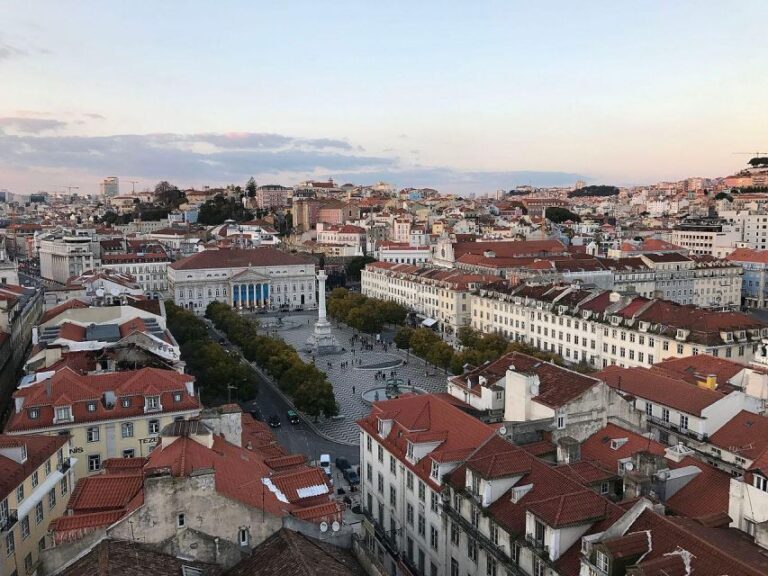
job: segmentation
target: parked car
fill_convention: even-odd
[[[278,415],[273,415],[269,417],[268,421],[268,425],[273,428],[276,428],[281,426],[281,421]]]
[[[287,415],[288,419],[291,424],[297,424],[301,422],[301,420],[299,416],[296,412],[292,410],[288,410]]]
[[[328,477],[330,477],[332,473],[331,470],[331,458],[329,454],[321,454],[319,462],[320,462],[320,466]]]
[[[352,486],[358,485],[360,482],[359,477],[356,471],[351,467],[343,471],[343,476],[348,482]]]
[[[342,457],[337,457],[337,458],[335,462],[336,468],[342,472],[342,473],[351,466],[349,462],[346,458]]]

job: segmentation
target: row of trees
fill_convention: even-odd
[[[206,317],[213,321],[215,326],[226,333],[229,339],[240,347],[246,359],[255,362],[272,376],[281,390],[292,398],[296,408],[316,419],[321,415],[328,417],[336,415],[338,411],[333,389],[325,374],[314,365],[302,361],[295,349],[280,339],[258,334],[254,322],[239,315],[228,305],[218,302],[213,302],[206,308]]]
[[[544,352],[522,342],[510,342],[498,334],[483,334],[469,327],[460,328],[457,335],[462,350],[457,351],[441,339],[439,335],[427,328],[400,327],[395,336],[395,343],[399,349],[409,349],[435,366],[457,375],[463,373],[465,365],[479,366],[486,362],[495,360],[504,354],[510,352],[519,352],[560,365],[565,365],[563,358],[554,352]],[[579,365],[575,369],[585,372],[593,370],[587,365]]]
[[[221,195],[217,195],[212,199],[205,202],[200,208],[198,216],[198,222],[207,225],[218,225],[229,219],[240,222],[250,220],[254,217],[252,213],[244,208],[240,198],[226,198]]]
[[[582,221],[578,215],[566,208],[558,207],[548,207],[545,211],[545,217],[552,222],[559,224],[567,221],[578,222]]]
[[[256,393],[258,384],[253,371],[239,361],[238,357],[234,356],[209,337],[204,322],[193,313],[177,306],[171,302],[165,302],[168,327],[180,345],[182,358],[186,363],[188,372],[194,376],[203,402],[207,404],[223,403],[229,396],[230,386],[236,387],[238,397],[251,398]]]
[[[590,185],[582,188],[574,190],[568,193],[568,198],[593,197],[604,197],[617,196],[620,191],[618,187],[610,185]]]
[[[394,302],[371,298],[356,292],[351,292],[343,288],[335,288],[328,297],[327,310],[329,315],[360,331],[371,334],[380,332],[385,324],[402,325],[406,319],[407,313],[406,308]]]

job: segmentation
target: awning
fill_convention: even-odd
[[[426,319],[422,321],[421,325],[425,327],[431,327],[438,322],[436,320],[432,318],[426,318]]]

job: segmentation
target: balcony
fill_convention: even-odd
[[[8,516],[0,521],[0,532],[6,532],[12,529],[14,525],[18,522],[18,515],[16,510],[11,510]]]
[[[676,424],[658,417],[657,416],[647,415],[647,420],[649,424],[654,424],[677,433],[694,439],[698,441],[702,441],[706,439],[706,434],[702,434],[689,429],[690,428],[683,428]]]
[[[65,474],[71,467],[71,461],[69,457],[68,457],[66,458],[65,458],[57,464],[57,470],[62,473]]]
[[[489,537],[484,534],[468,520],[463,517],[460,513],[451,506],[449,502],[444,501],[442,506],[443,510],[452,521],[460,525],[462,531],[477,542],[486,552],[494,556],[498,562],[502,564],[507,573],[519,576],[527,576],[526,572],[521,569],[502,547],[502,545],[494,543]]]
[[[548,546],[545,545],[543,539],[536,539],[533,535],[529,534],[526,537],[526,541],[529,545],[536,555],[545,560],[549,560],[549,551]]]

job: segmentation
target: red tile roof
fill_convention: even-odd
[[[528,241],[509,241],[487,242],[457,242],[453,244],[454,258],[458,258],[465,254],[482,254],[487,251],[493,251],[497,257],[509,257],[534,256],[548,254],[566,254],[565,246],[557,240],[532,240]]]
[[[594,433],[581,444],[581,460],[596,461],[609,470],[618,470],[618,461],[643,451],[661,455],[665,454],[665,446],[651,439],[609,423],[603,428]],[[621,439],[628,440],[616,449],[612,448],[611,441]]]
[[[551,408],[557,408],[566,404],[577,398],[595,386],[599,384],[599,380],[533,357],[515,352],[506,355],[512,360],[510,369],[523,374],[536,374],[539,379],[539,394],[532,399]]]
[[[169,266],[175,270],[189,270],[232,267],[300,265],[314,265],[314,260],[268,247],[259,247],[252,249],[240,249],[232,248],[213,250],[206,250],[175,262]]]
[[[604,518],[608,515],[608,508],[611,504],[610,501],[591,490],[584,490],[579,492],[554,496],[528,505],[528,510],[552,528],[559,528],[574,525],[588,524]]]
[[[88,308],[90,305],[78,299],[74,298],[66,301],[52,308],[44,313],[40,319],[39,324],[44,324],[54,318],[55,318],[65,311],[71,309],[81,309]]]
[[[0,449],[18,447],[22,445],[26,447],[27,457],[26,462],[20,463],[0,453],[0,501],[4,500],[20,484],[47,460],[55,456],[58,450],[69,440],[69,436],[58,436],[36,435],[16,436],[0,435]]]
[[[677,377],[693,384],[703,381],[710,375],[714,375],[717,379],[718,389],[722,391],[735,389],[727,381],[746,369],[755,370],[759,372],[764,372],[761,368],[750,367],[722,358],[716,357],[706,354],[685,357],[671,357],[655,364],[651,368],[669,376]]]
[[[768,449],[768,417],[745,411],[742,411],[718,429],[709,439],[710,444],[724,450],[737,453],[740,457],[755,461],[761,458]]]
[[[67,508],[75,513],[89,513],[105,511],[112,511],[125,509],[130,501],[143,489],[143,476],[135,474],[103,474],[79,479],[71,496]]]
[[[667,377],[657,371],[638,367],[624,368],[614,365],[595,373],[595,377],[601,379],[614,389],[625,395],[630,395],[642,398],[663,406],[667,406],[691,415],[701,416],[703,410],[726,397],[721,392],[700,387],[676,378]]]

